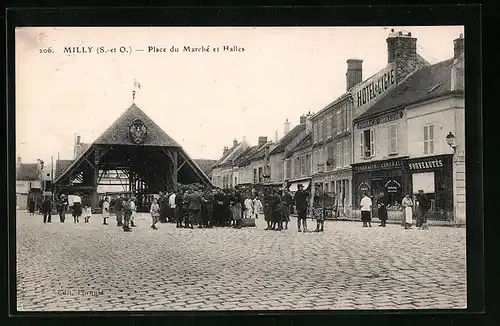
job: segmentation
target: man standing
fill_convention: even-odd
[[[129,225],[131,216],[132,215],[131,200],[127,197],[125,197],[122,202],[123,223],[123,230],[126,232],[131,232],[132,230]]]
[[[175,191],[171,191],[173,192],[167,197],[166,195],[164,196],[161,204],[160,205],[160,211],[162,206],[162,205],[167,206],[170,208],[172,219],[177,221],[176,208],[176,195]]]
[[[194,221],[198,222],[198,228],[203,228],[203,222],[201,218],[202,200],[201,196],[197,190],[195,190],[190,194],[189,199],[189,207],[190,223],[192,227]]]
[[[384,193],[385,192],[381,192],[378,201],[378,217],[382,223],[378,226],[381,227],[386,227],[386,222],[388,218],[387,213],[387,207],[388,205],[387,198]]]
[[[44,200],[42,203],[41,208],[43,215],[43,222],[46,223],[51,223],[52,203],[52,202],[49,196],[45,196]]]
[[[423,191],[424,190],[420,190],[418,191],[417,200],[418,205],[417,208],[417,212],[418,216],[417,220],[417,224],[416,226],[421,230],[423,230],[428,229],[427,220],[427,216],[428,212],[430,209],[430,202],[427,196]]]
[[[114,203],[114,211],[116,215],[117,225],[117,227],[119,227],[123,226],[122,219],[123,221],[123,204],[124,200],[123,195],[119,195],[116,199]]]
[[[301,229],[301,224],[302,222],[304,232],[307,232],[307,206],[308,202],[309,194],[303,190],[303,186],[304,185],[300,184],[298,186],[298,190],[295,194],[294,199],[295,203],[295,207],[297,211],[298,216],[297,220],[298,232],[302,232]]]
[[[371,215],[372,201],[370,197],[369,198],[366,192],[364,192],[360,203],[361,215],[361,219],[363,223],[363,227],[367,227],[367,226],[371,227]]]
[[[286,189],[285,188],[284,193],[282,200],[283,218],[284,223],[285,221],[285,225],[284,229],[287,230],[288,228],[288,224],[290,221],[290,208],[293,204],[293,199],[288,190]]]
[[[79,218],[82,214],[82,199],[79,195],[78,193],[74,195],[73,202],[73,211],[74,223],[79,223]]]
[[[215,226],[219,227],[222,226],[222,218],[223,212],[224,198],[220,188],[215,189],[214,198],[214,205],[213,216],[212,218],[215,223]]]
[[[171,200],[173,197],[174,201],[174,206],[176,217],[176,226],[177,228],[181,228],[184,226],[182,225],[184,213],[183,212],[184,203],[183,196],[180,190],[177,190],[177,192],[174,197],[170,196]]]
[[[206,211],[205,209],[205,226],[209,227],[209,228],[213,227],[214,223],[213,217],[214,205],[214,199],[215,191],[213,190],[208,189],[204,199]]]
[[[190,206],[190,190],[186,190],[183,196],[183,203],[184,227],[193,229],[194,227],[193,223],[194,221],[189,217],[191,217]]]
[[[274,200],[273,196],[268,189],[264,189],[264,218],[267,224],[267,228],[264,230],[272,230],[273,207],[273,200]]]
[[[65,222],[65,216],[68,205],[68,203],[65,195],[63,194],[62,193],[59,200],[57,203],[57,210],[59,214],[61,224]]]

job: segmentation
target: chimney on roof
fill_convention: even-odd
[[[286,119],[284,125],[284,133],[285,135],[290,132],[290,121],[289,123],[288,119]]]
[[[267,137],[265,136],[260,136],[262,137],[258,137],[258,146],[259,148],[263,146],[267,143]]]
[[[300,124],[306,123],[307,117],[307,115],[301,115],[300,118]]]
[[[391,28],[391,32],[386,40],[388,48],[388,63],[395,63],[395,82],[398,83],[414,70],[419,67],[420,64],[417,53],[417,39],[413,37],[410,32],[406,33],[401,31],[395,32]]]
[[[463,34],[460,34],[458,38],[453,41],[454,45],[454,58],[455,60],[459,58],[460,56],[464,55],[465,40]]]
[[[349,59],[346,61],[347,63],[346,82],[347,90],[351,89],[354,86],[362,82],[363,78],[362,77],[362,64],[363,60],[355,59]]]
[[[235,138],[233,141],[233,147],[236,147],[238,144],[238,142]]]
[[[275,131],[275,135],[274,139],[275,137],[274,141],[277,142],[278,142],[278,131]]]
[[[224,146],[223,151],[223,155],[225,155],[229,150],[230,149],[226,146]]]
[[[81,136],[79,135],[77,135],[77,145],[80,145],[81,143]]]

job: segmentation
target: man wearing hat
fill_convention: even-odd
[[[297,221],[298,232],[302,232],[301,229],[301,222],[302,224],[304,233],[305,232],[307,232],[307,224],[306,220],[307,216],[307,206],[309,195],[307,192],[303,190],[303,186],[304,185],[300,184],[298,186],[298,190],[295,194],[294,199],[295,205],[297,212],[298,216]]]
[[[68,202],[65,194],[61,194],[60,198],[56,205],[58,213],[60,218],[60,222],[63,223],[65,222],[65,216],[68,205]]]

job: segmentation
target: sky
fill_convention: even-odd
[[[34,162],[39,158],[49,163],[51,158],[72,159],[75,134],[81,135],[82,142],[93,142],[132,104],[134,78],[142,87],[136,91],[135,103],[195,159],[219,159],[224,146],[231,146],[234,139],[256,144],[259,136],[266,136],[271,140],[283,136],[285,118],[289,120],[292,128],[299,123],[299,117],[306,112],[317,112],[346,91],[346,59],[363,59],[363,80],[387,66],[387,37],[391,29],[409,31],[417,40],[417,52],[432,64],[453,57],[453,42],[464,30],[463,26],[383,27],[227,27],[221,28],[175,27],[25,27],[16,29],[16,152],[23,162]],[[185,45],[191,48],[210,47],[208,52],[183,52]],[[88,53],[65,53],[64,49],[71,47],[85,48]],[[237,48],[244,51],[224,51],[224,47]],[[153,47],[167,52],[148,51]],[[170,47],[177,47],[179,52],[170,52]],[[103,46],[104,54],[96,50]],[[120,46],[127,51],[120,54]]]

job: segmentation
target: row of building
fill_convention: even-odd
[[[459,223],[465,223],[465,155],[464,38],[462,34],[449,45],[454,47],[454,56],[447,60],[431,65],[417,53],[417,39],[410,33],[392,30],[387,39],[388,64],[376,74],[366,79],[362,75],[362,60],[354,59],[347,60],[346,84],[347,91],[315,114],[308,113],[301,116],[298,125],[291,129],[289,121],[285,120],[285,134],[281,139],[270,141],[265,137],[259,137],[256,145],[252,146],[244,139],[241,143],[234,139],[232,147],[224,147],[222,156],[212,168],[212,181],[214,185],[223,188],[230,188],[237,185],[244,188],[273,187],[295,191],[299,183],[310,189],[313,193],[319,189],[336,195],[338,206],[351,217],[359,216],[358,208],[362,193],[366,191],[376,200],[381,191],[389,197],[393,205],[389,212],[389,218],[398,218],[402,214],[398,206],[405,194],[415,195],[421,188],[430,197],[432,205],[430,218],[453,221]]]

